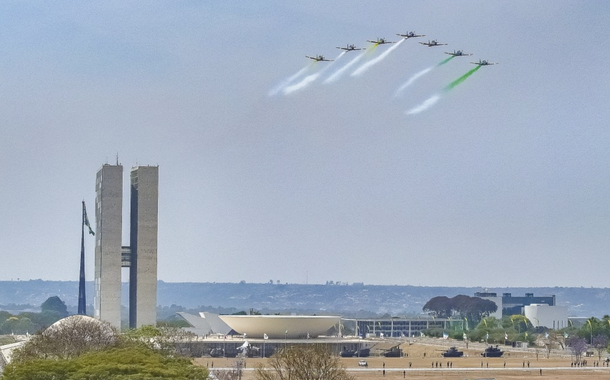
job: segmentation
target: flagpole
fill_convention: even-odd
[[[85,255],[84,240],[85,214],[85,203],[83,199],[82,204],[82,212],[81,235],[81,246],[80,269],[79,287],[78,306],[78,310],[77,314],[82,315],[86,315],[86,304],[85,281]]]

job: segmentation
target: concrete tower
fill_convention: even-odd
[[[119,329],[121,328],[121,267],[122,211],[123,167],[119,165],[109,165],[105,164],[97,173],[96,180],[96,199],[95,203],[96,229],[94,296],[95,317],[108,322],[113,326]]]
[[[129,324],[131,328],[156,324],[157,288],[157,264],[158,198],[158,167],[148,166],[133,167],[131,173],[131,226],[130,233],[131,253],[130,276],[130,301]]]
[[[122,246],[122,214],[123,166],[118,165],[103,165],[97,174],[96,185],[96,230],[95,269],[95,317],[111,323],[116,328],[121,328],[121,267],[129,267],[129,326],[133,328],[156,324],[157,284],[158,177],[158,167],[140,166],[132,168],[131,179],[130,246]]]

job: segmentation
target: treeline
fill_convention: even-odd
[[[456,315],[474,322],[478,322],[484,317],[488,316],[497,311],[497,305],[492,301],[476,297],[472,297],[464,295],[458,295],[451,298],[444,296],[438,296],[431,299],[423,306],[423,311],[435,317],[448,318]]]
[[[67,307],[63,301],[58,296],[54,296],[48,298],[40,307],[41,312],[24,312],[14,315],[7,311],[0,311],[0,335],[15,334],[19,335],[26,334],[33,334],[49,326],[68,315]]]

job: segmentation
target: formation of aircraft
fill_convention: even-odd
[[[354,44],[349,44],[345,46],[347,47],[337,47],[337,49],[340,49],[348,52],[351,51],[361,50],[365,50],[365,48],[356,48]]]
[[[396,34],[396,35],[406,39],[413,38],[423,37],[426,35],[419,35],[412,31],[410,31],[404,34]]]
[[[444,43],[440,43],[436,40],[432,40],[431,42],[430,40],[427,42],[421,42],[419,43],[425,45],[429,47],[438,46],[447,45],[449,44]]]
[[[419,38],[427,35],[417,34],[413,31],[409,31],[403,34],[399,33],[395,35],[405,39],[414,38]],[[367,40],[367,42],[377,45],[390,44],[397,43],[394,41],[388,41],[384,38],[378,38],[375,40]],[[346,52],[353,51],[366,50],[366,48],[359,48],[352,44],[348,44],[344,47],[335,47]],[[428,47],[442,46],[444,45],[449,45],[445,43],[440,43],[436,40],[429,40],[426,42],[419,42],[419,43]],[[463,52],[462,50],[455,50],[452,52],[446,52],[444,53],[455,57],[470,56],[473,54]],[[331,62],[334,60],[327,59],[322,55],[318,55],[314,56],[305,56],[317,62],[324,61]],[[485,60],[480,60],[477,62],[470,62],[473,64],[481,66],[494,65],[499,63],[492,63]]]
[[[499,63],[493,63],[489,62],[486,60],[479,60],[479,62],[470,62],[470,63],[481,66],[494,65]]]
[[[332,60],[327,59],[322,55],[319,55],[315,56],[305,56],[308,58],[317,61],[315,62],[326,61],[334,61]]]
[[[370,40],[367,40],[367,42],[368,42],[379,45],[392,43],[396,43],[397,42],[388,41],[384,38],[376,38],[378,39],[374,41]]]
[[[445,52],[445,54],[451,55],[456,57],[461,56],[471,56],[472,54],[465,53],[461,50],[454,50],[454,52],[453,53],[449,52]]]

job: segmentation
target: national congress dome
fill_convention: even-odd
[[[289,338],[294,339],[310,337],[313,338],[324,334],[334,325],[340,322],[340,317],[336,316],[302,316],[270,315],[221,315],[218,317],[235,331],[241,334],[246,334],[250,338],[264,338],[265,335],[272,339],[278,339]]]

